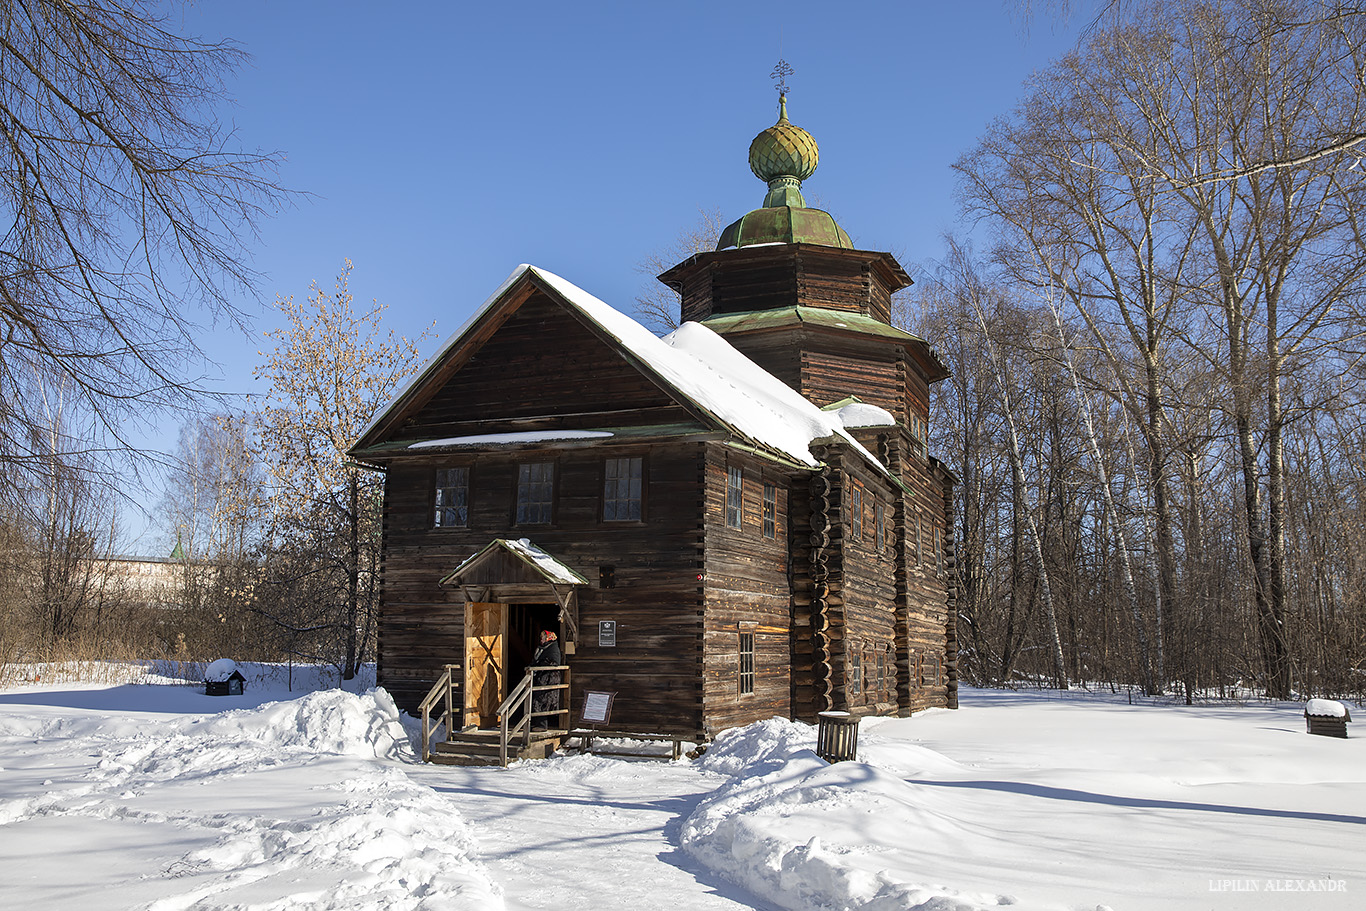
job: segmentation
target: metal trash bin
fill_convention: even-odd
[[[819,712],[819,718],[816,751],[819,757],[828,762],[851,761],[856,759],[859,718],[842,711]]]

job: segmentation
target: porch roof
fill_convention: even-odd
[[[508,583],[543,581],[553,586],[590,584],[582,575],[526,538],[514,539],[497,538],[463,562],[440,580],[440,585],[483,584],[493,581]],[[509,571],[515,568],[533,576],[509,579]]]

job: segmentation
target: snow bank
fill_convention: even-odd
[[[1013,896],[965,892],[930,882],[907,881],[904,871],[879,862],[887,844],[913,849],[915,838],[939,841],[954,834],[954,821],[922,808],[915,787],[895,775],[860,761],[828,764],[814,753],[815,729],[809,725],[775,718],[722,733],[699,764],[707,772],[731,775],[730,780],[698,805],[682,826],[680,840],[684,850],[717,873],[786,909],[830,908],[851,911],[969,911],[1019,904]],[[940,756],[940,764],[951,767],[957,764]]]
[[[257,709],[226,712],[202,723],[194,722],[194,732],[238,741],[247,740],[275,747],[383,759],[394,758],[407,749],[408,738],[393,698],[381,687],[359,696],[334,689],[312,693],[298,699],[268,704]]]
[[[80,863],[32,864],[5,884],[7,904],[39,907],[142,908],[148,911],[248,908],[308,911],[331,909],[500,911],[506,903],[478,857],[480,848],[453,800],[411,780],[392,758],[412,759],[397,708],[384,689],[357,695],[329,689],[291,700],[211,715],[108,715],[93,709],[74,716],[57,714],[45,703],[13,701],[5,714],[18,720],[4,733],[41,732],[42,740],[1,736],[0,868],[14,864],[18,856],[81,857]],[[120,696],[181,691],[184,687],[122,687]],[[74,691],[69,702],[84,702],[86,691]]]

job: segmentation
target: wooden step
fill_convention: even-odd
[[[462,765],[498,765],[500,760],[499,732],[495,731],[466,731],[454,733],[451,740],[433,742],[429,761],[439,764]],[[516,737],[508,744],[508,761],[524,759],[543,759],[554,753],[568,732],[561,730],[533,732],[531,746],[524,746],[522,737]]]

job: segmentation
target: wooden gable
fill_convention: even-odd
[[[584,426],[650,423],[662,423],[687,417],[674,400],[575,317],[544,293],[535,293],[505,319],[498,331],[469,357],[459,371],[449,378],[405,424],[403,432],[420,437],[448,436],[471,424],[487,425],[548,415],[581,417]]]
[[[642,370],[618,344],[572,306],[567,306],[532,273],[526,273],[502,291],[368,430],[355,446],[356,451],[395,440],[421,440],[479,434],[563,428],[583,429],[693,422],[705,427],[708,422],[688,403],[681,403],[646,370]]]

